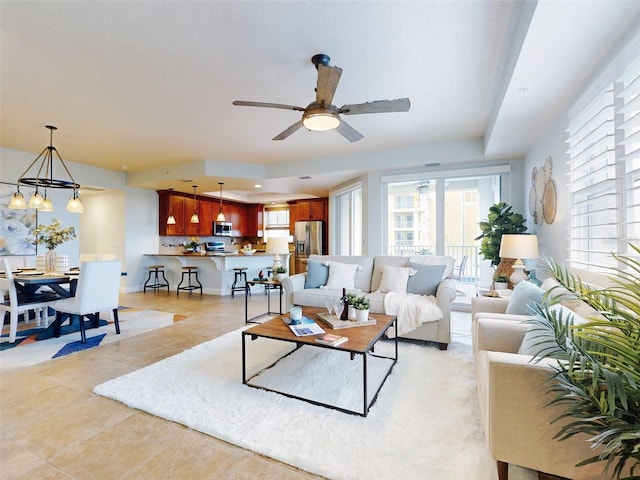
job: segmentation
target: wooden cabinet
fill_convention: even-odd
[[[213,222],[219,211],[219,201],[205,197],[197,197],[197,206],[193,196],[186,193],[163,190],[157,192],[159,196],[159,236],[191,236],[208,237],[213,235]],[[258,231],[263,228],[263,204],[244,204],[232,202],[223,202],[223,211],[227,221],[232,223],[234,237],[258,237]],[[200,222],[193,225],[190,221],[196,207]],[[176,225],[167,225],[166,221],[171,213],[176,221]]]
[[[163,191],[159,191],[159,235],[164,236],[208,236],[212,235],[212,226],[213,202],[205,199],[198,198],[196,207],[196,202],[193,197],[179,192]],[[201,223],[196,224],[189,222],[196,208]],[[166,220],[172,214],[176,221],[175,225],[167,225]]]
[[[328,219],[328,198],[320,198],[318,199],[299,200],[289,203],[290,213],[290,224],[293,224],[297,221],[322,220],[326,222]]]
[[[200,221],[199,228],[199,236],[213,236],[213,222],[214,202],[209,201],[205,200],[200,200],[198,205],[199,209],[199,217]]]

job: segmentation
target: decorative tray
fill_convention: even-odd
[[[356,327],[363,326],[376,325],[376,319],[372,317],[369,317],[368,320],[362,322],[347,320],[341,320],[334,315],[330,315],[327,313],[319,313],[318,316],[319,318],[333,329],[340,329]]]

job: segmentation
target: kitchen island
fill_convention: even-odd
[[[161,264],[165,266],[165,275],[170,284],[170,290],[175,292],[182,277],[182,266],[198,266],[198,277],[203,286],[203,293],[222,296],[231,294],[231,287],[234,281],[234,267],[246,267],[247,280],[257,279],[261,270],[266,278],[267,271],[273,264],[274,254],[258,253],[248,255],[237,253],[211,253],[207,253],[152,253],[144,254],[145,259],[142,263],[142,267],[146,268],[150,265]],[[288,265],[290,255],[281,255],[281,265]],[[148,278],[145,273],[144,278]]]

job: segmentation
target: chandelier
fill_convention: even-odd
[[[50,130],[50,143],[27,168],[17,180],[17,190],[11,199],[8,208],[15,209],[35,208],[41,211],[53,211],[53,205],[47,194],[47,188],[66,189],[72,189],[73,193],[66,206],[66,210],[73,213],[83,213],[83,207],[78,192],[80,185],[76,183],[52,142],[53,132],[58,127],[47,125],[46,128]],[[53,169],[56,157],[69,179],[53,178]],[[20,190],[21,184],[35,187],[35,191],[27,204]],[[41,161],[36,171],[34,167],[40,159]]]

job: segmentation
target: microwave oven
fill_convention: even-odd
[[[229,222],[221,222],[213,221],[213,236],[232,236],[232,224]]]

